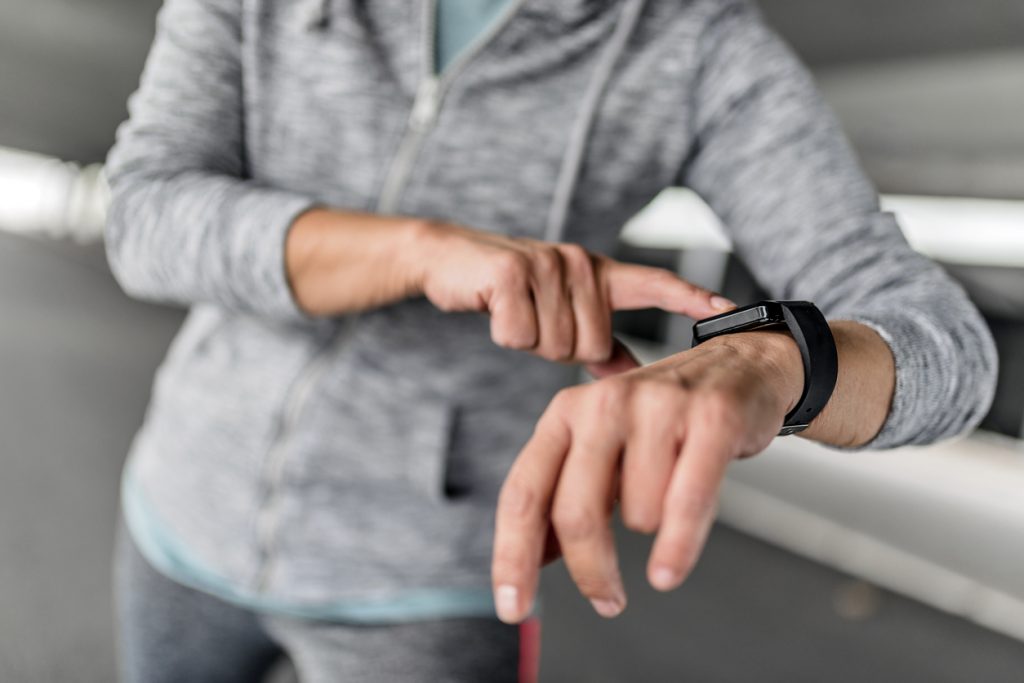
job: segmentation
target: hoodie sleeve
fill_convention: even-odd
[[[813,300],[830,319],[856,320],[875,329],[891,348],[895,358],[896,386],[890,413],[880,433],[865,448],[881,448],[930,443],[974,428],[988,411],[994,393],[997,364],[995,346],[982,317],[961,288],[938,265],[909,248],[893,215],[879,210],[877,192],[865,176],[834,117],[820,97],[807,70],[745,0],[725,0],[708,3],[714,7],[702,36],[694,91],[693,149],[681,181],[704,197],[728,229],[737,253],[773,298]]]
[[[117,141],[108,158],[106,173],[113,193],[106,232],[107,255],[116,278],[128,293],[141,298],[187,305],[202,302],[274,318],[303,319],[287,282],[284,260],[284,242],[292,220],[315,203],[308,197],[259,185],[246,177],[243,133],[240,0],[167,0],[158,18],[156,35],[139,87],[129,102],[130,119],[119,128]]]

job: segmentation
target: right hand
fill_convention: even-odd
[[[443,224],[427,224],[422,231],[422,249],[417,251],[422,267],[416,287],[442,311],[478,311],[490,314],[492,340],[501,347],[530,351],[548,360],[588,363],[593,374],[604,375],[636,366],[611,335],[611,311],[654,308],[699,319],[723,312],[735,304],[692,284],[665,269],[624,263],[589,252],[577,244],[546,242],[523,238],[515,238]]]

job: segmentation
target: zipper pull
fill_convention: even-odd
[[[413,105],[410,119],[413,127],[418,130],[426,128],[434,123],[439,109],[440,99],[439,79],[435,76],[429,76],[419,85]]]

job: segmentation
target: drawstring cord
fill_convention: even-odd
[[[603,52],[585,91],[577,118],[570,133],[570,139],[557,180],[545,232],[545,240],[552,242],[563,240],[570,206],[581,169],[585,150],[599,104],[615,66],[624,51],[638,23],[646,0],[630,0],[622,10],[618,23],[607,47]]]
[[[561,241],[564,237],[570,207],[581,169],[587,143],[600,102],[614,69],[637,25],[647,0],[628,0],[621,13],[607,48],[602,53],[585,90],[577,116],[570,133],[566,152],[559,170],[545,231],[545,240],[553,242]],[[322,30],[329,27],[331,0],[311,0],[312,4],[307,22],[307,28],[312,31]]]

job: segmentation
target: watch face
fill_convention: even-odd
[[[703,341],[709,338],[728,332],[739,331],[786,322],[780,305],[775,302],[761,302],[761,303],[731,311],[697,322],[694,327],[694,336],[696,341]]]

